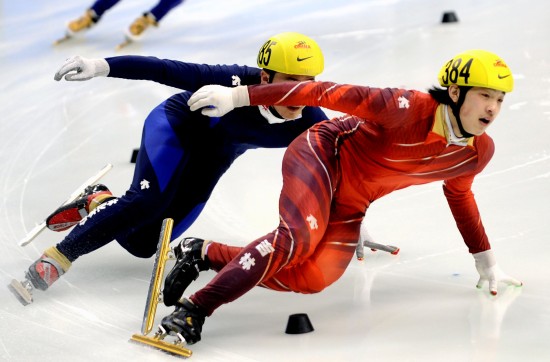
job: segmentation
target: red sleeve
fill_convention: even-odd
[[[478,151],[478,166],[472,175],[446,180],[443,187],[446,198],[458,228],[465,242],[469,249],[470,253],[477,253],[491,249],[491,247],[482,222],[478,207],[471,188],[475,175],[482,171],[491,159],[494,152],[494,143],[486,134],[476,138],[475,146]]]
[[[253,85],[248,87],[250,105],[319,106],[371,120],[378,120],[382,122],[390,120],[398,122],[409,114],[402,111],[408,107],[408,103],[416,92],[401,89],[377,88],[329,82],[286,82],[263,85]]]

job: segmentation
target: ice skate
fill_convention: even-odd
[[[89,178],[72,193],[61,205],[62,206],[66,205],[74,201],[79,198],[87,187],[96,183],[113,168],[112,164],[107,164],[93,176]],[[46,220],[45,220],[38,224],[30,231],[27,234],[19,243],[20,246],[24,246],[28,244],[38,236],[46,227]]]
[[[55,41],[53,45],[57,45],[67,41],[68,40],[73,38],[77,33],[81,33],[89,29],[95,25],[99,19],[99,18],[93,9],[88,9],[82,16],[74,20],[69,22],[66,29],[65,36]]]
[[[205,271],[210,269],[209,262],[206,256],[204,256],[204,250],[208,242],[197,238],[189,237],[182,240],[179,245],[174,248],[173,252],[177,260],[174,266],[167,276],[164,283],[163,298],[164,304],[167,306],[175,305],[177,301],[181,298],[185,290],[192,282],[198,278],[200,271]]]
[[[56,247],[49,247],[40,258],[33,263],[25,273],[25,279],[21,281],[16,280],[12,280],[8,287],[24,306],[33,302],[33,293],[35,289],[45,291],[67,271],[70,267],[71,263],[63,254],[58,251]]]
[[[157,332],[152,337],[147,335],[152,331],[158,305],[161,301],[162,297],[160,292],[163,278],[165,265],[168,259],[174,259],[172,250],[170,248],[171,235],[173,226],[173,220],[167,217],[163,222],[158,244],[152,275],[144,311],[141,333],[132,335],[131,340],[137,342],[160,349],[169,353],[186,357],[191,357],[192,351],[183,347],[185,340],[180,336],[172,343],[165,341],[167,334],[160,326]]]
[[[115,198],[106,186],[102,184],[95,184],[87,187],[79,196],[75,201],[60,207],[47,217],[46,224],[49,229],[55,231],[63,231],[68,229],[75,225],[101,204],[109,200]]]
[[[201,340],[202,327],[205,321],[206,315],[201,309],[186,298],[182,298],[176,305],[175,311],[162,319],[160,329],[165,333],[167,332],[171,335],[182,336],[187,344],[195,344]]]
[[[132,23],[128,29],[125,34],[125,40],[116,47],[116,50],[119,50],[127,46],[140,39],[144,31],[151,26],[157,27],[158,23],[155,18],[151,13],[145,13],[138,18]]]

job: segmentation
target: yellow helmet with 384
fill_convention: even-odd
[[[440,85],[446,87],[455,84],[460,86],[483,87],[502,91],[507,93],[513,91],[514,82],[512,73],[505,62],[495,54],[484,50],[468,50],[455,56],[446,63],[439,72],[438,77]]]

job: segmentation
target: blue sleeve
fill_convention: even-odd
[[[260,69],[246,66],[230,65],[212,65],[189,63],[174,60],[160,59],[155,57],[137,56],[120,56],[116,57],[105,58],[110,68],[108,76],[111,77],[136,80],[149,80],[180,89],[185,90],[194,91],[205,85],[212,84],[217,84],[225,86],[246,85],[256,84],[260,83]]]

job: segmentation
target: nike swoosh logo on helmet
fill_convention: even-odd
[[[510,76],[512,74],[508,74],[503,76],[499,74],[498,75],[499,80],[500,79],[504,79]]]
[[[304,58],[300,58],[298,55],[297,57],[297,61],[299,62],[312,58],[313,56],[306,57]]]

